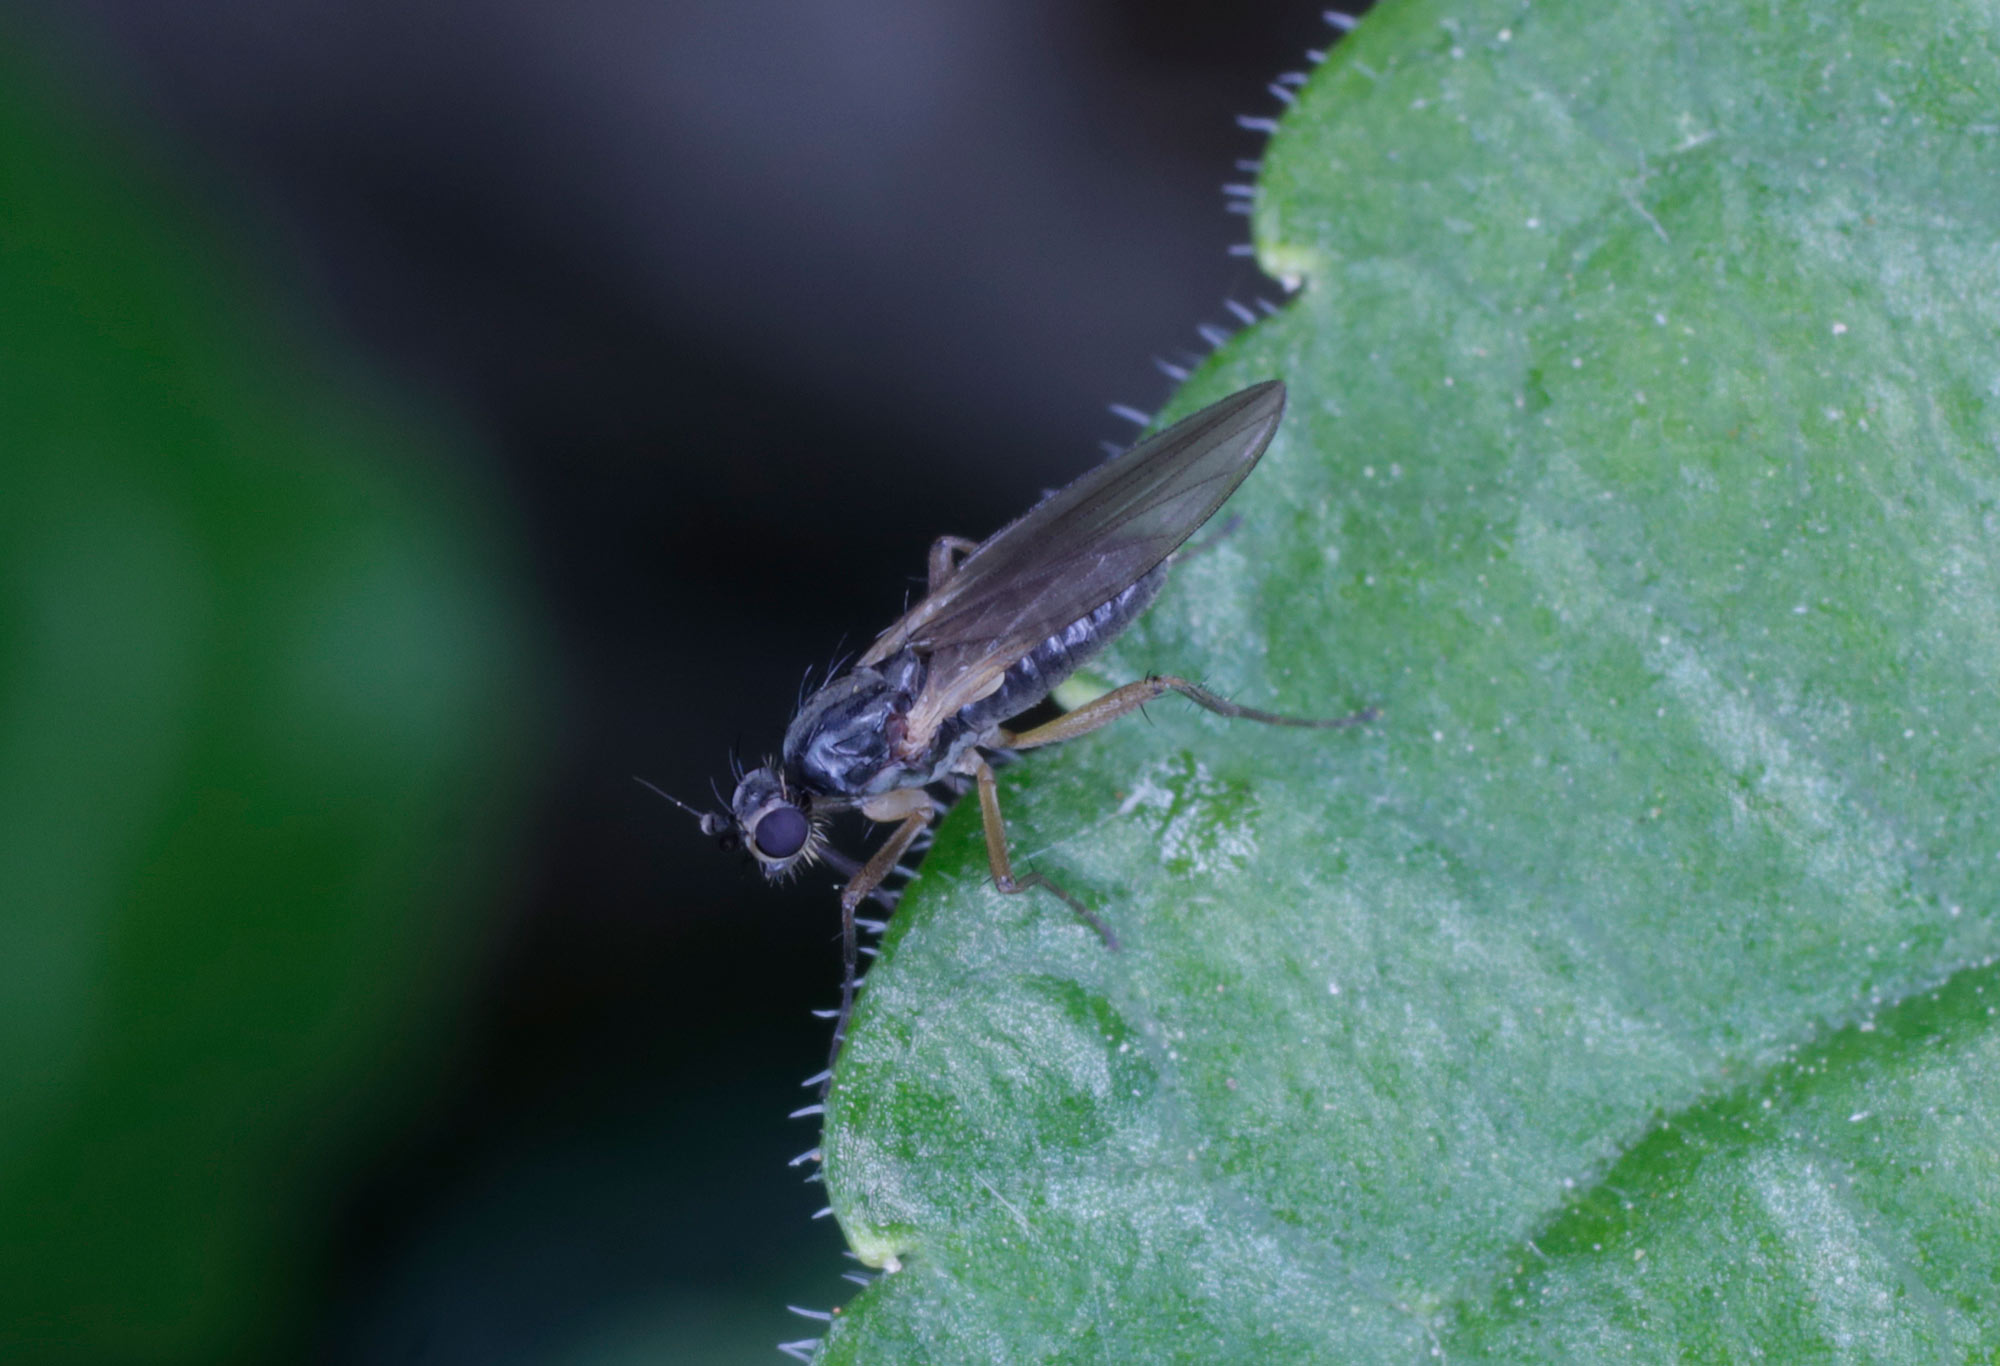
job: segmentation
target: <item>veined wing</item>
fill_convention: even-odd
[[[1004,670],[1043,640],[1089,614],[1161,563],[1219,509],[1259,460],[1279,424],[1286,396],[1283,383],[1269,380],[1223,399],[1088,472],[1047,498],[971,552],[948,582],[884,632],[859,662],[872,665],[907,647],[932,656],[932,676],[920,709],[938,720],[993,690]]]

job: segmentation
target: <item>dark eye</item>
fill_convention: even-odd
[[[777,860],[790,858],[797,854],[806,842],[810,826],[805,816],[796,807],[778,806],[770,810],[757,822],[753,835],[757,850],[767,858]]]

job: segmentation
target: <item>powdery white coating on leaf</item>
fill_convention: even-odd
[[[1861,1225],[1844,1175],[1805,1152],[1760,1154],[1750,1167],[1757,1197],[1782,1239],[1809,1292],[1808,1300],[1820,1334],[1839,1352],[1877,1361],[1915,1360],[1924,1354],[1926,1320],[1934,1307],[1902,1293],[1896,1268]]]
[[[1685,717],[1718,760],[1724,775],[1747,786],[1726,796],[1738,821],[1777,830],[1808,875],[1844,894],[1849,910],[1869,917],[1886,934],[1905,910],[1893,836],[1860,810],[1829,774],[1799,751],[1769,717],[1721,684],[1695,650],[1666,630],[1638,605],[1616,599],[1604,589],[1583,538],[1557,532],[1532,511],[1524,511],[1517,528],[1517,552],[1543,589],[1581,630],[1609,629],[1633,643],[1652,672],[1665,683]],[[1562,480],[1574,488],[1581,475],[1566,469]]]
[[[1205,877],[1246,866],[1257,857],[1255,794],[1248,789],[1223,783],[1199,760],[1185,753],[1149,766],[1135,779],[1132,791],[1116,809],[1121,817],[1140,811],[1155,812],[1160,861],[1176,873]]]

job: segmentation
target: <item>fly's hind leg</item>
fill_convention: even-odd
[[[989,864],[995,885],[1002,893],[1017,894],[1039,886],[1062,900],[1076,916],[1096,932],[1108,948],[1118,949],[1118,941],[1111,929],[1082,902],[1045,876],[1032,871],[1019,875],[1014,874],[1008,849],[1006,830],[997,795],[997,785],[992,768],[984,759],[975,757],[973,775],[976,781]]]
[[[947,535],[938,538],[931,547],[928,564],[928,592],[935,595],[957,572],[960,560],[977,548],[979,543],[965,538]]]
[[[1233,703],[1185,679],[1169,675],[1157,675],[1116,689],[1044,724],[1022,732],[1000,731],[999,743],[1013,749],[1030,749],[1081,736],[1104,726],[1171,691],[1180,693],[1215,714],[1287,727],[1331,729],[1366,723],[1375,719],[1377,712],[1371,707],[1344,717],[1325,719],[1287,716]]]
[[[1232,514],[1218,527],[1204,535],[1198,540],[1186,543],[1170,557],[1170,564],[1177,566],[1209,553],[1236,532],[1242,524],[1242,514]]]

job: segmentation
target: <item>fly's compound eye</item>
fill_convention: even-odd
[[[765,812],[758,820],[751,835],[758,853],[768,859],[776,861],[787,860],[797,855],[806,843],[810,832],[810,825],[805,815],[794,806],[778,805]]]

